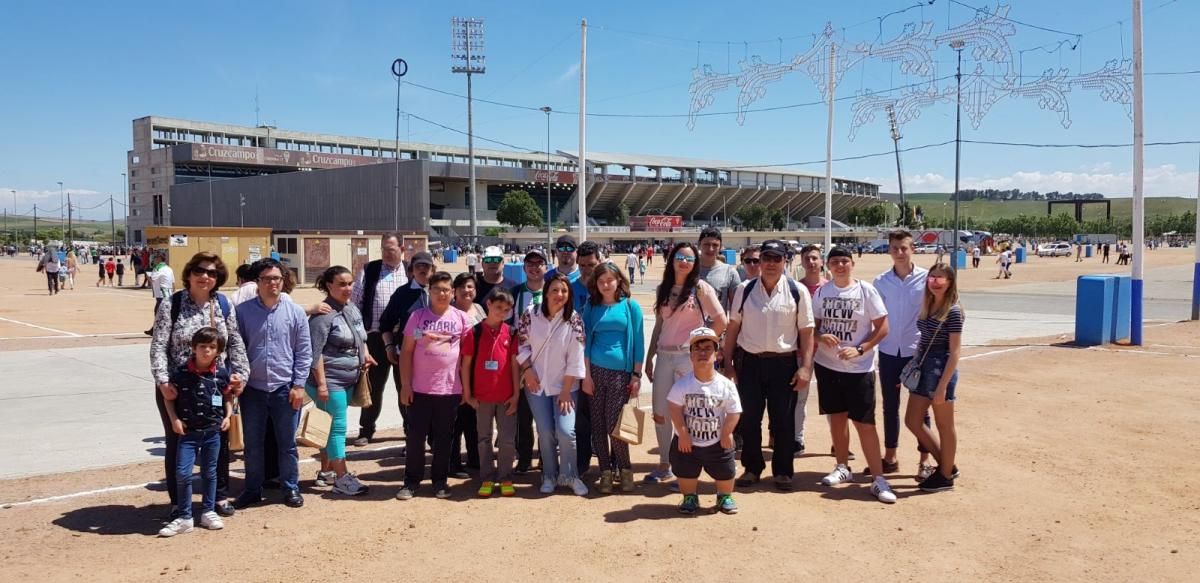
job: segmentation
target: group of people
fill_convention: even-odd
[[[239,291],[231,299],[217,292],[229,274],[218,256],[200,252],[184,267],[184,289],[158,305],[150,350],[160,412],[167,437],[167,483],[174,509],[164,537],[192,529],[191,473],[194,460],[202,459],[205,484],[200,526],[220,529],[222,517],[261,502],[264,482],[276,472],[286,505],[301,507],[295,427],[306,395],[333,418],[315,483],[347,496],[368,490],[347,467],[345,448],[374,442],[388,377],[394,379],[404,426],[406,464],[397,500],[415,498],[426,476],[426,446],[433,450],[428,475],[436,498],[450,497],[449,478],[478,476],[478,497],[515,495],[514,476],[531,472],[536,442],[540,466],[540,493],[551,494],[560,488],[582,497],[591,491],[583,478],[596,460],[599,493],[630,492],[636,488],[628,443],[617,430],[628,403],[642,393],[643,374],[649,383],[659,462],[641,481],[668,486],[682,493],[681,513],[698,512],[697,481],[703,471],[717,482],[717,510],[735,513],[734,489],[754,487],[767,469],[762,442],[762,418],[769,417],[771,482],[779,490],[792,490],[795,458],[805,451],[805,405],[814,376],[818,381],[819,409],[828,419],[836,466],[822,481],[827,487],[852,482],[850,425],[859,437],[874,498],[889,504],[897,500],[885,476],[899,471],[900,391],[910,392],[903,421],[921,445],[917,477],[926,492],[952,489],[957,473],[953,411],[963,319],[953,268],[940,262],[927,270],[914,265],[912,235],[900,230],[888,235],[893,267],[870,282],[855,278],[851,249],[807,246],[799,253],[806,275],[797,281],[786,276],[787,243],[773,239],[742,251],[741,270],[720,260],[721,232],[708,227],[696,243],[679,241],[666,253],[662,279],[655,291],[651,337],[646,344],[642,308],[631,296],[630,277],[595,244],[564,235],[555,242],[553,268],[548,253],[534,248],[523,256],[524,283],[504,278],[505,251],[495,246],[483,250],[477,274],[437,272],[432,255],[421,251],[405,259],[399,235],[384,234],[379,258],[354,275],[342,266],[329,267],[317,281],[327,299],[315,306],[297,306],[283,293],[289,270],[270,258],[239,269]],[[246,465],[245,489],[228,503],[228,425],[234,409],[240,408]],[[348,398],[362,380],[370,385],[371,404],[361,410],[357,437],[347,437]],[[884,436],[882,448],[875,427],[876,367],[883,394]]]

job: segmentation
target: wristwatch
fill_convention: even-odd
[[[862,346],[860,345],[855,347],[858,352],[858,353],[861,357],[864,353],[864,350]]]

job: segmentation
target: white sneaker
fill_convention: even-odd
[[[315,481],[315,486],[320,487],[327,487],[335,484],[338,477],[334,471],[318,471]]]
[[[224,526],[222,518],[213,511],[202,513],[199,523],[201,527],[210,530],[221,530]]]
[[[161,529],[158,533],[160,537],[172,537],[176,535],[191,532],[193,529],[193,520],[190,518],[176,518]]]
[[[838,464],[833,471],[822,479],[821,482],[824,486],[832,486],[853,481],[853,474],[849,467],[843,464]]]
[[[585,483],[580,479],[577,478],[572,480],[570,484],[573,491],[575,495],[580,496],[587,496],[589,490]]]
[[[897,497],[886,480],[881,476],[875,478],[872,484],[871,489],[872,494],[881,502],[888,504],[893,504],[897,501]]]
[[[556,485],[556,480],[549,478],[544,478],[538,492],[542,494],[551,494],[554,492]]]
[[[934,466],[929,464],[920,464],[918,472],[916,478],[918,482],[922,482],[929,477],[936,471]]]
[[[364,485],[351,473],[347,473],[336,479],[333,487],[332,492],[350,496],[356,496],[368,493],[368,487]]]

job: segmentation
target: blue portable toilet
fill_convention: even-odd
[[[1090,243],[1085,246],[1084,255],[1087,259],[1093,257],[1094,250],[1094,246]]]
[[[1117,342],[1130,338],[1131,316],[1131,275],[1112,275],[1115,281],[1110,341]]]
[[[1078,277],[1077,284],[1075,322],[1075,344],[1083,346],[1093,346],[1105,344],[1112,340],[1113,315],[1114,311],[1113,306],[1116,280],[1113,276],[1097,275],[1087,275]]]
[[[736,265],[737,260],[736,255],[736,250],[729,248],[724,248],[723,253],[725,262],[730,265]]]
[[[1015,252],[1015,260],[1018,264],[1026,262],[1027,255],[1027,251],[1025,247],[1021,246],[1022,247],[1016,247]]]
[[[967,264],[967,252],[963,249],[959,249],[954,255],[953,261],[954,263],[954,269],[965,269]]]
[[[446,263],[453,263],[457,261],[458,255],[457,251],[452,248],[446,248],[443,253],[443,261]]]

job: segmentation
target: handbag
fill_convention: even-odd
[[[900,375],[900,379],[903,386],[911,391],[916,390],[920,383],[921,377],[921,368],[926,357],[944,322],[943,319],[939,324],[921,356],[920,360],[910,360],[902,369]]]
[[[233,404],[232,414],[230,418],[230,424],[227,433],[227,437],[230,451],[240,451],[244,450],[244,435],[239,403],[235,397]]]
[[[365,357],[363,353],[365,349],[365,340],[359,338],[357,330],[349,320],[344,311],[341,314],[359,345],[359,352],[360,372],[355,385],[354,391],[347,405],[353,407],[368,408],[372,406],[373,402],[371,396],[371,386],[368,373],[361,368],[365,363]]]
[[[646,411],[640,407],[640,397],[635,397],[633,401],[625,403],[622,407],[619,419],[611,434],[613,438],[630,445],[641,445],[644,438]]]
[[[320,448],[326,447],[329,438],[332,421],[332,417],[326,412],[313,405],[303,407],[296,437],[297,443],[311,447]]]

